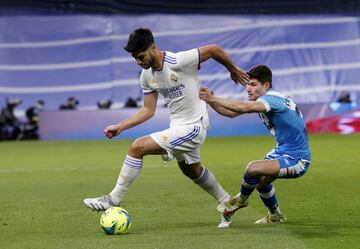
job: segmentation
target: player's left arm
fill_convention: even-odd
[[[249,77],[246,73],[245,71],[238,67],[234,64],[231,58],[225,51],[225,50],[218,45],[217,44],[214,44],[205,46],[199,48],[199,54],[200,58],[199,59],[200,63],[206,61],[211,58],[215,60],[221,64],[225,66],[230,73],[231,74],[231,78],[235,83],[239,83],[243,85],[244,85],[249,81]]]
[[[238,100],[229,99],[225,99],[214,95],[213,94],[211,90],[207,88],[201,88],[200,93],[200,99],[204,100],[206,102],[214,109],[219,109],[217,110],[223,109],[227,110],[233,115],[225,115],[225,113],[217,112],[225,116],[227,116],[231,117],[247,113],[256,113],[265,112],[267,111],[266,107],[264,103],[259,101],[252,101],[246,102]]]

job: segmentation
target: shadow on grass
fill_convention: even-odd
[[[307,238],[332,237],[330,238],[338,237],[342,237],[345,235],[350,235],[352,230],[355,234],[355,232],[360,230],[360,226],[355,224],[349,224],[331,222],[313,223],[315,222],[307,223],[290,223],[286,224],[287,229],[299,237]]]

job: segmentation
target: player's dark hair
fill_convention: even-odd
[[[129,36],[127,44],[124,48],[127,52],[132,53],[136,53],[146,51],[153,42],[154,44],[154,39],[152,33],[150,29],[142,28],[140,27],[132,32]]]
[[[270,89],[272,86],[272,72],[269,67],[268,67],[265,65],[257,65],[250,69],[247,73],[249,76],[249,78],[257,79],[259,81],[263,84],[267,82],[271,83],[270,84]]]

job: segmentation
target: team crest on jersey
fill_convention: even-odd
[[[175,74],[172,73],[170,76],[170,82],[174,84],[176,84],[178,80]]]
[[[158,81],[153,78],[154,79],[151,79],[150,83],[152,84],[156,84]]]

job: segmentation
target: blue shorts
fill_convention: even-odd
[[[310,163],[310,161],[303,159],[296,159],[288,155],[280,155],[275,153],[271,153],[271,154],[266,155],[265,160],[278,160],[280,166],[280,170],[277,178],[296,178],[300,177],[306,173],[309,167]]]

